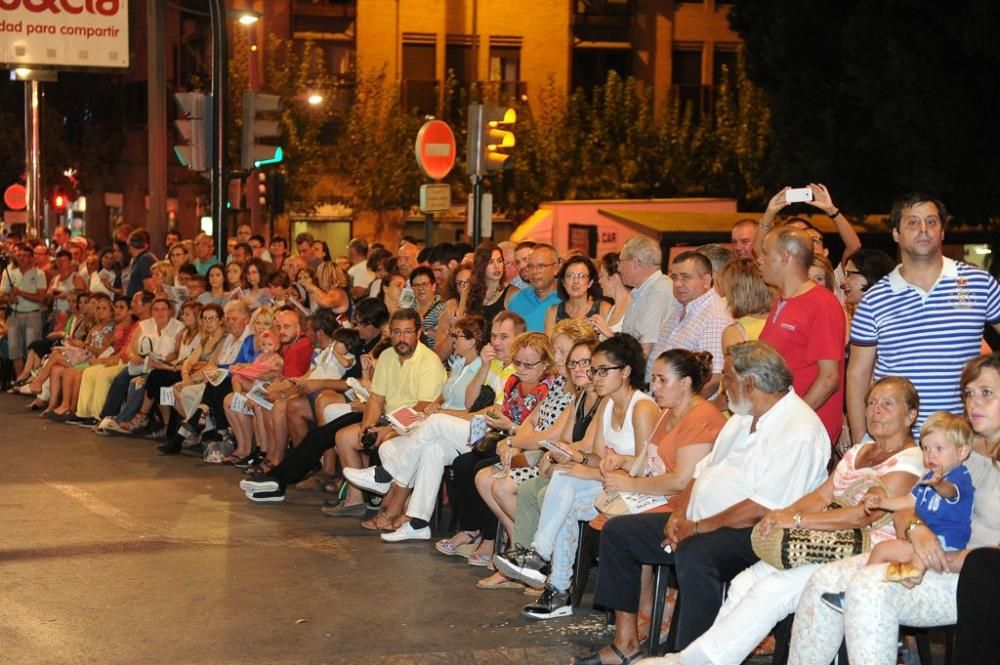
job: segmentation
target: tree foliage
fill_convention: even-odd
[[[995,118],[1000,95],[1000,55],[993,41],[1000,25],[1000,5],[982,0],[887,0],[883,2],[804,0],[736,0],[730,23],[744,40],[750,76],[767,94],[773,106],[773,143],[766,169],[772,185],[824,181],[844,207],[865,212],[886,211],[894,197],[911,190],[928,190],[945,198],[950,208],[971,223],[998,214],[995,189],[1000,167],[992,156],[1000,145],[1000,127]]]
[[[333,113],[329,104],[311,105],[305,100],[312,91],[328,91],[334,88],[333,78],[327,70],[320,50],[307,41],[298,46],[294,40],[281,40],[270,34],[263,50],[260,92],[277,95],[283,99],[283,107],[279,119],[283,132],[281,140],[285,156],[280,168],[285,177],[285,196],[291,204],[300,209],[307,209],[318,203],[313,197],[313,189],[321,174],[327,169],[332,151],[319,140],[324,125],[330,121]],[[246,35],[239,31],[234,36],[230,67],[229,100],[232,122],[228,124],[227,144],[230,155],[238,159],[242,126],[242,99],[244,91],[249,89],[249,43]]]

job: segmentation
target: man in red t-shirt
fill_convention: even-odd
[[[812,281],[808,276],[808,269],[813,256],[811,239],[803,230],[786,226],[777,228],[767,234],[759,261],[765,281],[779,290],[780,296],[771,309],[760,339],[770,344],[783,356],[793,375],[793,388],[800,397],[814,409],[822,421],[833,445],[839,439],[843,424],[844,402],[844,365],[846,341],[846,315],[841,304],[832,292]]]

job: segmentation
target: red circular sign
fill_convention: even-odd
[[[26,187],[18,183],[9,186],[4,193],[4,202],[8,209],[15,210],[20,210],[26,208]]]
[[[418,132],[415,144],[415,152],[418,164],[422,171],[429,177],[436,180],[444,179],[453,167],[456,156],[456,144],[453,131],[448,124],[440,120],[432,120],[425,123]]]

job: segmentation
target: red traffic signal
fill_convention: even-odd
[[[56,209],[61,211],[66,209],[68,202],[68,197],[61,192],[56,192],[53,196],[51,202],[52,207]]]

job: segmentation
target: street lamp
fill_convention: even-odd
[[[250,26],[256,23],[260,20],[261,16],[259,13],[245,10],[238,13],[237,18],[239,23],[245,26]]]
[[[316,106],[320,104],[324,101],[324,97],[320,94],[315,92],[308,95],[307,100],[308,103],[313,106]]]

